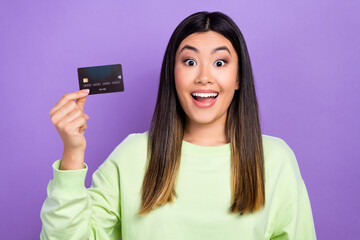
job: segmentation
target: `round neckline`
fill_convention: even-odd
[[[182,140],[182,153],[200,154],[203,155],[222,155],[231,153],[230,143],[225,144],[216,146],[204,146],[193,144],[184,140]]]

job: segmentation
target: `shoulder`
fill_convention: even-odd
[[[121,167],[121,165],[128,165],[132,163],[135,164],[139,161],[143,162],[146,157],[147,153],[147,149],[148,131],[141,133],[134,133],[130,134],[119,144],[115,148],[108,157],[104,163],[102,167],[109,165],[118,166],[116,167]]]
[[[128,155],[131,153],[138,153],[142,152],[147,151],[148,131],[141,133],[133,133],[128,135],[121,143],[117,145],[113,152],[110,154],[114,156],[114,157],[120,155],[124,155],[122,154]]]
[[[126,147],[129,148],[137,148],[142,147],[147,145],[148,135],[148,131],[141,133],[133,133],[128,135],[117,147],[118,148]]]
[[[265,167],[269,174],[273,174],[277,173],[288,177],[292,177],[298,180],[302,180],[301,176],[300,171],[296,157],[293,151],[287,143],[282,139],[278,137],[271,136],[262,134],[264,157]]]
[[[103,176],[117,189],[119,186],[120,175],[123,175],[124,179],[127,176],[135,176],[139,173],[139,169],[143,169],[145,168],[147,149],[147,132],[142,133],[136,133],[128,135],[110,154],[107,158],[99,167],[95,172],[93,176],[99,177]]]
[[[289,155],[293,154],[293,151],[292,150],[286,142],[282,139],[278,137],[262,134],[262,138],[264,151],[264,155]]]

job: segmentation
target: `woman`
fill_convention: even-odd
[[[235,23],[223,13],[198,12],[181,21],[171,37],[163,61],[158,96],[152,123],[149,132],[129,135],[110,155],[94,174],[91,188],[85,189],[84,184],[87,167],[84,161],[86,121],[89,117],[83,111],[87,93],[82,91],[67,94],[50,110],[50,116],[64,143],[64,156],[53,164],[54,177],[48,184],[48,195],[41,212],[42,226],[41,239],[135,239],[170,240],[187,239],[316,239],[309,198],[293,152],[282,139],[261,134],[258,113],[258,108],[250,61],[244,38]]]

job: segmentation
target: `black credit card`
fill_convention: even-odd
[[[120,92],[124,91],[123,77],[122,68],[121,64],[116,64],[112,65],[107,65],[88,67],[77,68],[80,90],[85,89],[90,89],[89,95],[93,94],[97,94],[115,92]]]

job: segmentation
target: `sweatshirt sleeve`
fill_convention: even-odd
[[[295,202],[289,206],[284,206],[281,216],[279,219],[276,234],[270,239],[283,240],[294,240],[298,239],[300,240],[304,239],[309,240],[316,240],[316,236],[313,219],[310,202],[306,188],[303,180],[300,187],[299,201]]]
[[[86,175],[88,168],[85,163],[83,169],[75,170],[59,170],[60,160],[57,160],[53,165],[53,177],[48,184],[47,189],[47,197],[42,207],[41,212],[42,227],[40,239],[102,239],[107,240],[120,239],[121,233],[120,193],[117,181],[110,181],[119,179],[117,168],[112,160],[108,159],[93,173],[91,187],[87,190],[84,184]]]
[[[282,145],[285,153],[283,155],[286,160],[282,168],[282,172],[278,178],[279,182],[278,187],[279,195],[281,200],[277,203],[277,214],[275,217],[275,226],[274,233],[270,239],[283,240],[316,240],[316,236],[310,201],[305,184],[301,176],[299,167],[295,156],[293,152],[284,141]]]

